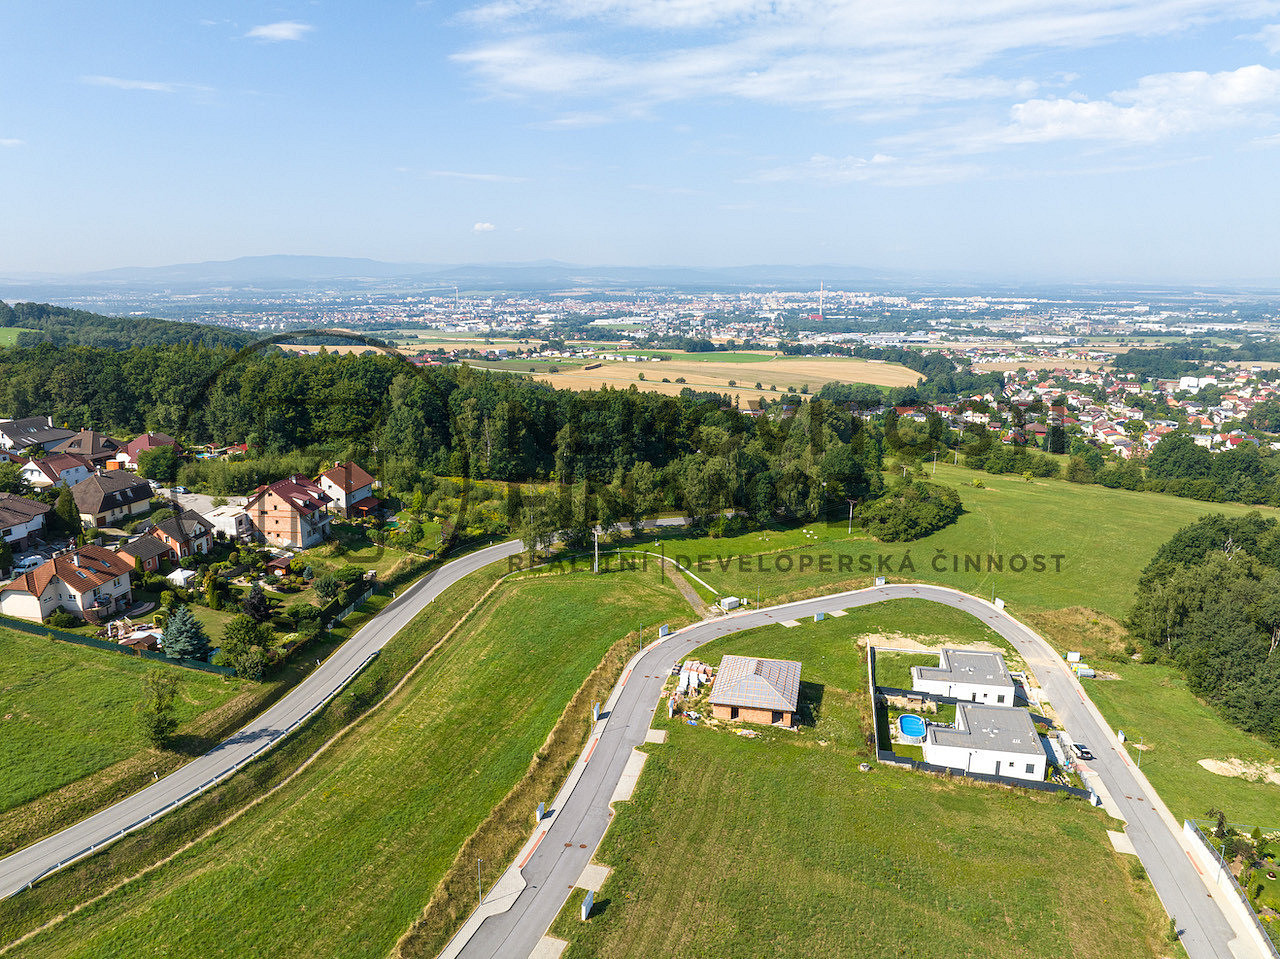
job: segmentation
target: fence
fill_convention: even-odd
[[[892,751],[880,748],[880,715],[877,706],[877,698],[882,692],[894,695],[911,695],[937,702],[956,703],[956,699],[894,688],[881,689],[875,683],[875,648],[868,644],[868,678],[872,709],[876,758],[879,763],[898,766],[939,775],[950,776],[1007,786],[1016,786],[1044,792],[1061,793],[1088,800],[1091,796],[1090,791],[1060,784],[1035,780],[1025,780],[975,772],[955,767],[940,766],[898,755]]]
[[[169,657],[160,652],[132,648],[127,646],[69,632],[63,630],[5,616],[0,616],[0,626],[41,637],[80,645],[120,654],[162,662],[187,668],[227,676],[235,675],[234,668],[214,665],[201,660]]]
[[[328,615],[330,625],[342,622],[373,594],[376,588],[376,584],[370,583],[360,596],[350,601],[346,607],[339,611]]]
[[[1239,899],[1241,905],[1252,921],[1274,958],[1280,959],[1280,951],[1249,901],[1246,890],[1241,887],[1230,867],[1217,848],[1205,835],[1196,821],[1184,819],[1184,834],[1197,839],[1212,856],[1219,868],[1219,873],[1215,881],[1221,887],[1227,879]],[[1239,827],[1240,832],[1249,831],[1247,826]]]

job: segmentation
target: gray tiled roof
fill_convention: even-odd
[[[800,662],[725,655],[720,664],[709,700],[713,704],[795,712],[798,696],[801,667]]]

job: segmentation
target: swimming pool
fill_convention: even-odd
[[[902,739],[909,743],[920,743],[924,741],[926,732],[926,721],[919,716],[908,714],[898,716],[898,724]]]

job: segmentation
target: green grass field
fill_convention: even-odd
[[[1181,527],[1212,511],[1240,516],[1250,508],[1232,504],[1210,504],[1153,493],[1138,493],[1043,479],[1028,483],[1020,477],[998,476],[940,464],[931,480],[958,488],[966,511],[954,525],[909,544],[879,544],[855,529],[852,539],[847,535],[846,516],[784,532],[756,532],[737,537],[686,539],[678,532],[665,532],[667,555],[687,556],[696,574],[722,593],[766,601],[787,595],[870,585],[876,575],[886,575],[890,582],[919,581],[936,582],[989,598],[994,593],[1010,604],[1010,611],[1085,606],[1122,618],[1132,605],[1134,585],[1141,571],[1160,545]],[[1011,572],[1009,566],[1015,556],[1027,559],[1024,572]],[[988,556],[1003,557],[1003,572],[990,570]],[[980,561],[982,572],[965,571],[966,556]],[[1035,570],[1036,555],[1044,557],[1044,570]],[[979,489],[968,485],[975,477],[985,484]]]
[[[137,725],[133,711],[140,698],[140,677],[150,669],[171,669],[181,679],[177,716],[183,723],[234,698],[250,684],[217,676],[0,629],[0,746],[0,813],[76,780],[146,748],[146,742]]]
[[[788,629],[775,626],[727,637],[699,649],[698,658],[715,664],[725,652],[801,660],[803,681],[817,699],[815,724],[793,732],[765,728],[754,741],[738,737],[729,729],[658,722],[670,730],[667,744],[653,747],[633,802],[621,804],[597,858],[613,868],[586,924],[577,917],[582,893],[575,893],[551,932],[571,942],[566,957],[687,956],[1062,957],[1110,959],[1174,954],[1159,938],[1166,922],[1149,882],[1132,878],[1129,861],[1114,853],[1104,833],[1110,819],[1081,802],[945,780],[883,766],[861,774],[857,763],[868,758],[866,675],[852,616]],[[914,631],[910,609],[903,606],[897,632]]]
[[[15,327],[0,327],[0,347],[10,347],[16,345],[19,334],[23,332],[36,332],[38,331]]]
[[[414,677],[405,688],[285,788],[215,835],[149,875],[23,945],[24,956],[101,956],[161,954],[169,956],[384,957],[424,906],[465,840],[522,776],[576,689],[613,643],[638,625],[678,619],[687,609],[674,588],[636,575],[577,575],[524,579],[503,587]],[[442,596],[392,643],[426,643],[457,622],[458,614]]]

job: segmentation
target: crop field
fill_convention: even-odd
[[[0,629],[0,804],[2,813],[148,748],[134,717],[142,676],[151,669],[172,669],[181,682],[176,715],[184,724],[242,694],[251,684],[203,673]]]
[[[421,911],[467,838],[522,777],[575,691],[613,643],[641,624],[680,620],[688,611],[674,587],[635,575],[618,573],[602,576],[566,575],[529,578],[505,584],[417,671],[405,687],[282,789],[212,836],[156,870],[22,945],[23,956],[111,956],[115,955],[329,957],[385,957]],[[459,620],[459,608],[447,591],[391,643],[430,645]],[[477,582],[456,585],[469,597]]]
[[[833,509],[832,520],[793,530],[752,532],[736,537],[685,539],[680,532],[664,532],[666,556],[683,556],[696,574],[721,593],[763,602],[787,596],[870,586],[877,574],[892,582],[923,581],[948,585],[979,596],[1004,598],[1015,616],[1024,611],[1084,606],[1121,619],[1130,609],[1137,577],[1160,545],[1179,528],[1212,511],[1240,516],[1251,508],[1235,504],[1212,504],[1153,493],[1141,493],[1010,476],[998,476],[938,463],[936,474],[925,478],[958,489],[966,511],[954,525],[912,543],[877,543],[855,528],[852,538],[847,534],[847,515]],[[1043,557],[1043,568],[1037,568],[1036,556]],[[968,485],[977,478],[983,488]]]
[[[761,354],[757,361],[744,360],[740,354],[722,361],[718,353],[705,353],[693,358],[688,354],[660,362],[629,362],[609,361],[594,369],[567,370],[538,377],[557,387],[578,390],[598,389],[602,385],[624,389],[634,385],[641,389],[676,395],[686,386],[698,391],[715,391],[739,395],[743,399],[765,397],[777,398],[791,390],[807,386],[810,393],[816,393],[826,382],[858,383],[889,387],[915,385],[921,377],[914,371],[900,365],[847,358],[775,357]],[[686,383],[675,383],[676,378],[683,378]]]
[[[597,858],[613,868],[586,924],[577,917],[582,893],[575,893],[551,932],[571,942],[565,957],[750,956],[1072,957],[1112,959],[1177,954],[1160,938],[1166,921],[1149,882],[1133,878],[1129,859],[1114,853],[1105,834],[1109,817],[1081,802],[942,779],[879,766],[863,774],[869,713],[864,660],[856,635],[868,625],[849,616],[786,630],[778,625],[743,633],[703,646],[697,656],[714,665],[726,652],[801,660],[802,698],[812,702],[813,723],[794,732],[764,728],[755,740],[737,736],[729,729],[657,721],[670,732],[667,744],[645,747],[650,755],[633,801],[621,804]],[[885,603],[876,627],[910,635],[917,627],[910,606]]]

